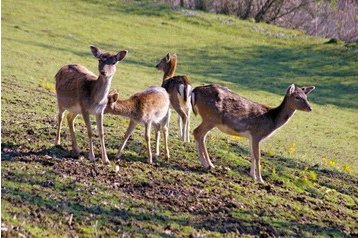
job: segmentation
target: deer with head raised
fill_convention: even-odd
[[[249,139],[250,143],[251,165],[250,174],[253,178],[261,183],[264,183],[261,175],[260,162],[260,142],[269,136],[286,123],[296,110],[307,111],[313,111],[307,99],[307,95],[315,88],[314,86],[302,87],[298,87],[293,84],[288,87],[285,97],[281,103],[277,108],[272,108],[252,101],[232,92],[226,88],[218,85],[197,86],[192,92],[191,99],[194,114],[199,114],[202,118],[202,122],[194,131],[194,135],[196,142],[200,160],[203,167],[208,169],[214,167],[209,157],[205,142],[206,137],[208,132],[215,127],[225,133],[232,135],[245,137]]]
[[[153,162],[153,155],[152,157],[150,138],[151,126],[154,126],[155,130],[156,149],[155,158],[159,157],[159,150],[160,130],[162,130],[164,135],[165,151],[165,158],[169,160],[168,137],[169,110],[170,103],[168,94],[164,88],[160,87],[151,87],[143,91],[135,94],[128,99],[124,100],[119,100],[117,91],[111,91],[108,96],[108,103],[104,113],[111,113],[109,114],[119,115],[130,118],[129,126],[128,127],[123,140],[119,148],[119,152],[117,153],[116,158],[119,159],[130,136],[139,122],[145,125],[145,139],[147,147],[147,155],[148,161],[151,165]]]
[[[189,137],[190,117],[191,108],[190,101],[190,97],[192,88],[191,83],[188,77],[184,76],[175,76],[174,77],[177,63],[177,58],[176,53],[172,55],[168,53],[156,66],[157,70],[162,70],[164,73],[162,84],[162,87],[164,87],[168,93],[170,98],[170,102],[173,109],[178,113],[178,117],[179,135],[182,140],[186,142],[190,141]]]
[[[56,146],[60,144],[60,133],[63,116],[65,111],[68,111],[67,117],[72,143],[73,150],[77,156],[80,152],[75,137],[74,121],[78,113],[82,115],[87,128],[89,140],[89,160],[95,160],[92,138],[93,136],[90,121],[90,114],[96,115],[96,120],[98,132],[100,138],[102,159],[104,163],[109,163],[105,147],[104,139],[103,120],[103,113],[107,103],[107,97],[113,76],[116,71],[116,64],[124,59],[127,54],[126,49],[115,54],[108,52],[103,52],[98,48],[94,46],[90,46],[91,52],[98,60],[99,77],[83,66],[75,64],[64,65],[57,73],[55,77],[56,81],[56,89],[58,109],[59,109],[58,116],[57,133],[55,142]]]

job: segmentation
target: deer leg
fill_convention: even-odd
[[[117,159],[119,159],[121,156],[125,146],[129,138],[133,132],[137,124],[134,120],[130,120],[130,122],[126,131],[122,143],[119,148],[119,150],[115,157]]]
[[[179,138],[182,139],[183,139],[183,124],[182,119],[180,114],[178,114],[177,121],[179,129]]]
[[[151,164],[153,163],[152,156],[151,148],[150,137],[151,126],[151,122],[150,122],[145,125],[145,135],[144,135],[147,146],[147,151],[148,163]]]
[[[60,134],[62,123],[63,118],[64,114],[64,110],[61,108],[59,108],[59,111],[57,117],[57,132],[55,141],[55,145],[60,145]]]
[[[206,135],[214,126],[215,125],[207,124],[204,122],[202,122],[194,131],[194,137],[196,141],[196,145],[198,152],[200,161],[202,166],[206,169],[213,168],[213,166],[211,162],[210,161],[206,148],[205,143],[205,139]]]
[[[253,150],[253,141],[254,140],[250,139],[250,158],[251,162],[250,171],[250,176],[255,180],[257,179],[256,174],[255,158]]]
[[[78,147],[75,134],[74,121],[77,116],[78,115],[70,112],[68,112],[67,117],[68,124],[71,137],[73,151],[75,154],[75,156],[79,156],[80,152],[80,149]]]
[[[165,154],[165,159],[169,159],[170,157],[168,145],[169,126],[170,116],[170,108],[167,113],[167,114],[166,118],[162,121],[162,127],[164,138]]]
[[[82,114],[84,121],[86,125],[88,135],[89,139],[89,154],[88,156],[89,160],[94,161],[95,159],[93,148],[93,142],[92,140],[93,134],[90,122],[90,120],[88,112],[82,112]]]
[[[206,159],[209,166],[209,168],[215,168],[215,167],[212,163],[209,156],[206,145],[206,138],[209,131],[208,130],[204,136],[203,141],[204,141],[203,146],[204,144],[203,150],[204,148],[204,154]]]
[[[163,130],[164,138],[165,154],[165,159],[170,159],[170,157],[168,145],[168,139],[169,131],[167,126],[165,125],[164,124]]]
[[[190,114],[191,108],[192,107],[188,106],[186,114],[187,115],[186,128],[186,141],[189,142],[190,142]]]
[[[160,153],[160,147],[159,149],[160,143],[160,125],[155,125],[155,138],[156,144],[155,159],[157,159],[159,157]]]
[[[179,126],[181,138],[185,143],[186,141],[186,131],[187,127],[186,129],[187,123],[187,115],[181,108],[177,111],[179,115],[178,120],[179,123],[179,117],[180,119],[180,124]]]
[[[264,182],[261,175],[260,160],[260,150],[259,141],[253,140],[252,146],[253,154],[253,155],[255,159],[255,170],[256,180],[261,183],[263,184]]]
[[[101,151],[102,159],[105,164],[109,164],[110,162],[107,156],[105,145],[104,137],[103,120],[103,113],[101,113],[96,115],[96,122],[97,126],[98,134],[100,138],[101,147]]]

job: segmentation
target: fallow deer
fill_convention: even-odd
[[[260,142],[274,133],[275,131],[286,123],[296,110],[307,111],[313,111],[307,99],[307,95],[315,88],[314,86],[302,87],[297,87],[293,84],[288,87],[285,97],[281,103],[277,108],[272,108],[252,101],[232,92],[226,88],[218,85],[211,85],[196,87],[192,92],[191,99],[194,115],[199,114],[202,118],[202,123],[194,130],[194,134],[201,163],[204,168],[215,168],[210,160],[205,143],[206,136],[209,131],[215,127],[225,133],[232,135],[245,137],[250,140],[251,165],[250,174],[253,178],[261,183],[264,183],[261,175],[260,164]]]
[[[164,87],[168,93],[170,98],[170,102],[172,107],[178,114],[179,137],[185,142],[189,142],[190,116],[191,109],[190,100],[190,96],[192,88],[191,83],[188,77],[184,76],[175,76],[174,77],[177,63],[177,58],[176,53],[172,55],[168,53],[156,66],[157,70],[162,70],[164,73],[162,84],[162,87]]]
[[[152,156],[150,138],[151,126],[153,125],[155,129],[156,148],[155,157],[156,159],[159,155],[159,150],[160,130],[162,130],[164,135],[165,151],[165,158],[169,159],[168,136],[169,110],[170,103],[168,94],[164,88],[160,87],[151,87],[143,91],[135,94],[128,99],[119,101],[117,92],[111,91],[108,96],[108,103],[104,113],[111,113],[109,114],[119,115],[130,118],[130,122],[122,142],[119,148],[119,152],[117,153],[116,158],[119,159],[130,136],[139,122],[145,125],[145,139],[147,146],[147,151],[148,161],[151,165],[153,161]]]
[[[75,64],[64,65],[57,73],[55,77],[56,81],[56,89],[58,108],[59,109],[58,118],[57,133],[55,142],[56,146],[60,144],[60,133],[64,112],[68,111],[67,117],[72,143],[73,150],[77,156],[80,152],[76,141],[74,125],[74,120],[78,114],[82,114],[84,121],[86,125],[89,139],[89,160],[95,160],[93,148],[92,135],[93,137],[89,114],[95,114],[98,132],[100,138],[102,159],[104,163],[109,163],[105,147],[103,125],[103,112],[107,104],[107,97],[113,76],[116,70],[116,64],[124,59],[127,54],[126,50],[113,54],[109,52],[103,52],[98,48],[91,45],[90,48],[93,55],[97,58],[99,62],[98,64],[99,76],[96,75],[83,66]]]

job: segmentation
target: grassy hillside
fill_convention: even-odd
[[[4,0],[2,4],[2,118],[1,165],[2,179],[2,236],[54,237],[135,236],[164,237],[184,237],[257,236],[342,237],[358,235],[358,162],[357,158],[358,146],[358,100],[358,59],[357,48],[347,48],[343,44],[331,45],[324,44],[325,39],[310,37],[296,31],[291,31],[264,24],[256,24],[225,16],[170,8],[164,5],[149,2],[77,1],[16,1]],[[126,49],[130,52],[126,59],[118,65],[112,86],[118,90],[122,99],[151,85],[160,85],[162,74],[153,67],[167,52],[178,53],[178,74],[189,75],[195,86],[210,83],[219,83],[249,98],[271,106],[279,105],[286,89],[291,83],[317,86],[310,98],[314,110],[310,113],[297,112],[287,125],[262,144],[264,185],[257,184],[249,176],[248,141],[228,136],[214,129],[208,137],[208,148],[216,169],[209,172],[201,171],[194,143],[184,144],[177,138],[176,114],[172,114],[170,137],[170,162],[160,159],[155,166],[146,164],[142,127],[138,127],[128,144],[123,160],[115,162],[114,157],[127,125],[128,119],[111,116],[105,117],[106,143],[111,165],[93,164],[86,159],[73,159],[70,150],[69,133],[65,123],[62,135],[63,147],[54,147],[56,104],[54,90],[54,75],[62,65],[70,63],[82,64],[97,73],[97,61],[89,52],[90,43],[111,51]],[[76,124],[78,142],[86,157],[87,138],[83,120],[79,117]],[[192,130],[200,123],[200,118],[192,117]],[[100,154],[98,137],[95,144],[97,158]]]

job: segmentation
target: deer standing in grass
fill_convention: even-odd
[[[252,101],[240,96],[221,86],[217,85],[211,85],[196,87],[192,92],[191,99],[194,115],[199,114],[202,118],[202,123],[194,130],[194,134],[201,163],[204,168],[215,168],[210,160],[205,143],[205,140],[208,132],[215,127],[225,133],[232,135],[245,137],[250,140],[251,165],[250,174],[253,178],[261,183],[264,183],[261,175],[260,164],[260,142],[269,136],[286,123],[296,110],[311,112],[312,109],[307,99],[307,95],[315,88],[314,86],[302,87],[297,87],[292,84],[288,88],[285,96],[281,104],[277,108],[272,108]]]
[[[67,117],[72,143],[74,153],[78,156],[80,152],[76,141],[74,125],[74,121],[78,113],[82,115],[87,128],[89,140],[89,154],[88,156],[90,160],[95,160],[92,138],[93,137],[89,114],[95,114],[98,132],[100,138],[102,159],[104,163],[109,163],[105,147],[103,125],[103,113],[107,103],[107,97],[113,76],[116,70],[116,64],[124,59],[127,54],[126,50],[113,54],[109,52],[103,52],[98,48],[94,46],[90,46],[92,54],[97,58],[99,62],[98,64],[99,76],[96,75],[83,66],[75,64],[64,65],[57,73],[55,77],[56,81],[56,89],[58,108],[59,109],[58,118],[57,133],[55,142],[56,146],[60,144],[60,133],[63,116],[65,111],[68,111]]]
[[[145,139],[147,146],[148,163],[153,164],[153,159],[151,149],[150,137],[151,127],[153,125],[155,129],[156,150],[155,155],[156,159],[159,155],[159,150],[160,130],[162,130],[164,135],[165,151],[165,158],[169,160],[168,137],[169,110],[170,102],[169,97],[165,89],[161,87],[151,87],[143,91],[135,94],[128,99],[119,101],[117,92],[111,91],[108,96],[108,103],[104,113],[124,116],[130,118],[130,122],[121,145],[115,158],[119,159],[130,136],[139,122],[145,125]]]
[[[182,140],[189,143],[190,115],[191,109],[190,100],[190,96],[192,87],[189,78],[185,76],[175,76],[174,77],[177,63],[177,58],[176,53],[172,55],[168,53],[156,66],[157,70],[162,70],[164,73],[162,84],[162,87],[164,87],[168,93],[170,98],[170,103],[174,110],[178,113],[178,117],[179,135]]]

